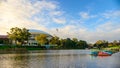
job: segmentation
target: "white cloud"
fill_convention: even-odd
[[[105,23],[104,23],[100,25],[96,28],[98,32],[99,31],[111,31],[115,29],[116,28],[119,28],[117,27],[119,25],[116,25],[116,27],[115,26],[114,28],[115,24],[111,22],[107,22]]]
[[[111,18],[116,18],[120,17],[120,11],[119,10],[117,11],[108,11],[102,14],[104,18],[108,18],[106,19]]]
[[[83,18],[88,18],[90,19],[91,18],[96,18],[96,20],[98,20],[102,18],[102,19],[103,22],[99,23],[96,25],[93,26],[95,27],[92,32],[90,27],[86,27],[85,28],[84,23],[79,23],[79,22],[78,18],[77,20],[71,19],[69,23],[68,24],[64,26],[59,28],[58,26],[58,31],[55,31],[57,30],[53,28],[49,33],[53,34],[51,35],[56,35],[62,38],[66,38],[70,37],[68,38],[73,38],[75,37],[79,39],[86,40],[86,41],[94,43],[98,40],[106,40],[111,41],[116,40],[120,40],[120,36],[119,38],[120,32],[120,22],[115,20],[116,19],[111,18],[108,20],[107,20],[104,18],[101,17],[103,16],[101,15],[105,13],[100,13],[102,14],[96,15],[89,15],[88,13],[88,17],[86,14],[86,17]],[[117,18],[118,18],[116,15],[116,11],[114,11],[114,15],[113,16]],[[92,21],[90,24],[86,24],[88,25],[92,24]],[[87,19],[86,20],[84,19],[83,22],[87,20]]]
[[[76,37],[76,38],[88,41],[88,42],[92,42],[93,43],[98,40],[106,40],[111,41],[116,40],[120,40],[120,36],[119,38],[120,32],[120,22],[117,18],[119,18],[117,14],[119,14],[117,10],[117,13],[115,10],[113,16],[113,17],[117,17],[115,18],[117,19],[112,18],[111,18],[107,20],[103,18],[102,21],[104,22],[98,23],[100,25],[97,25],[93,26],[95,27],[93,31],[92,30],[91,32],[89,27],[85,27],[84,24],[79,23],[75,23],[80,21],[71,19],[70,21],[72,21],[67,25],[61,28],[60,27],[58,32],[56,31],[55,33],[55,30],[51,31],[52,32],[60,37],[65,38],[69,37],[72,38]],[[105,13],[102,13],[98,15],[95,15],[99,17],[97,20],[101,19],[102,17],[101,15]],[[89,16],[85,16],[87,17],[83,17],[85,18],[89,18]],[[117,22],[116,19],[118,20]],[[109,13],[108,14],[109,16]]]
[[[80,12],[80,14],[81,18],[86,19],[88,19],[90,16],[89,17],[88,13],[84,12]]]
[[[52,24],[54,23],[50,23],[56,21],[55,23],[62,23],[66,21],[62,19],[62,13],[63,15],[62,11],[59,10],[59,5],[58,7],[57,3],[50,1],[43,0],[41,1],[37,0],[33,3],[32,4],[30,0],[5,0],[7,1],[2,0],[1,2],[0,0],[0,29],[2,29],[2,32],[1,30],[0,34],[6,34],[6,31],[10,31],[8,30],[12,27],[19,27],[34,28],[34,29],[36,28],[37,29],[46,30],[48,29],[44,26],[51,24]],[[58,16],[59,16],[59,19],[58,19],[55,17]],[[54,18],[56,18],[57,19],[56,20],[51,19]]]
[[[82,19],[88,19],[96,17],[95,15],[90,15],[89,12],[80,12],[79,14]]]
[[[67,21],[65,19],[61,18],[53,18],[53,21],[59,24],[63,24]]]

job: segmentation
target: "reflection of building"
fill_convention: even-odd
[[[35,36],[37,36],[41,34],[43,34],[47,35],[48,39],[52,38],[53,37],[49,34],[43,31],[37,30],[32,30],[32,28],[29,32],[31,33],[31,37],[29,38],[28,45],[35,45],[33,46],[38,45],[38,43],[35,39]]]
[[[35,36],[42,34],[43,34],[47,35],[48,39],[52,38],[53,37],[49,34],[43,31],[38,30],[34,30],[32,29],[28,31],[31,33],[31,37],[29,38],[28,43],[27,45],[31,45],[35,46],[39,44],[38,43],[35,39]],[[4,44],[9,43],[9,39],[7,35],[0,35],[0,44]]]

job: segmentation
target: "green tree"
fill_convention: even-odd
[[[118,42],[119,41],[115,40],[113,42],[113,46],[117,46]]]
[[[78,40],[77,46],[78,48],[83,49],[88,48],[88,45],[86,41],[80,40],[79,42]]]
[[[51,38],[49,43],[53,45],[60,45],[60,42],[59,37],[56,36]]]
[[[63,48],[65,44],[66,40],[67,39],[60,39],[60,47]]]
[[[66,38],[63,46],[64,48],[68,48],[69,49],[74,48],[74,44],[72,40],[69,38],[67,38],[67,40]]]
[[[22,28],[14,27],[16,28],[12,28],[11,27],[10,32],[7,32],[8,36],[10,39],[15,41],[15,43],[16,45],[18,41],[20,44],[20,45],[24,44],[25,41],[28,41],[28,37],[29,38],[31,34],[30,34],[28,29],[24,28],[20,29]]]
[[[35,40],[36,40],[40,43],[38,44],[44,45],[48,43],[47,35],[43,34],[41,34],[37,36],[36,35]]]
[[[77,46],[78,40],[77,38],[73,38],[72,40],[75,47]]]
[[[94,46],[99,48],[100,49],[104,47],[107,47],[108,45],[108,41],[102,40],[98,40],[94,45]]]

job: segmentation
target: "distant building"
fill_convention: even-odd
[[[30,29],[29,31],[31,34],[31,36],[28,41],[27,44],[24,45],[33,46],[37,46],[38,44],[38,43],[35,39],[35,37],[41,34],[43,34],[47,35],[48,39],[52,38],[52,35],[49,34],[43,31],[39,30]],[[0,45],[5,44],[11,43],[11,42],[7,35],[0,35]],[[12,41],[13,43],[15,42],[13,41]]]
[[[28,41],[28,45],[33,45],[34,46],[38,45],[38,43],[35,39],[35,37],[41,34],[43,34],[47,35],[48,39],[52,38],[52,35],[49,34],[43,31],[39,30],[35,30],[32,29],[28,31],[31,33],[31,36]]]
[[[8,44],[10,40],[9,39],[7,35],[0,35],[0,45],[4,44]]]

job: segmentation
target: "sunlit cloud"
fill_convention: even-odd
[[[43,1],[36,0],[33,4],[30,0],[8,0],[4,1],[4,0],[0,2],[0,11],[1,9],[0,14],[0,29],[4,30],[0,32],[1,34],[5,34],[7,30],[8,32],[10,28],[13,27],[25,27],[31,29],[31,28],[34,29],[32,28],[37,29],[45,30],[48,29],[44,26],[51,24],[53,23],[51,22],[58,23],[62,23],[66,21],[64,19],[63,21],[61,14],[62,16],[62,11],[59,11],[59,8],[55,2],[47,1],[43,0]],[[56,18],[56,16],[59,16],[59,19]],[[53,17],[56,20],[52,20]]]

